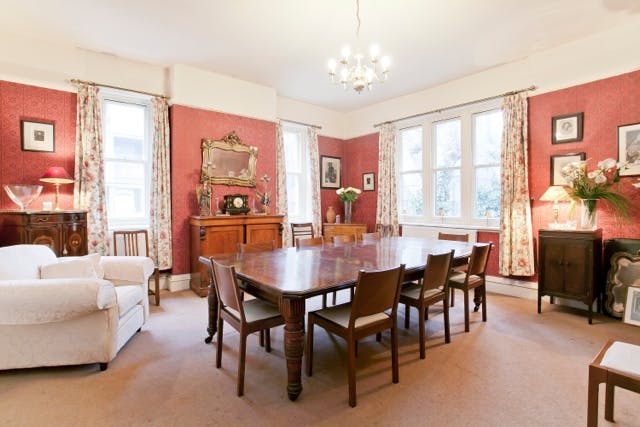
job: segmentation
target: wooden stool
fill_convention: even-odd
[[[587,427],[596,427],[598,418],[598,405],[599,383],[606,383],[605,420],[613,422],[614,402],[614,387],[617,386],[640,394],[640,346],[618,341],[609,340],[594,359],[589,366],[588,401]]]

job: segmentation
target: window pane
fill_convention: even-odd
[[[502,114],[500,110],[474,115],[474,139],[475,143],[474,148],[474,165],[500,164],[500,156],[502,132],[503,123]]]
[[[144,187],[145,171],[145,165],[141,163],[111,161],[109,162],[105,162],[105,179],[106,183],[116,183],[135,182],[139,181]]]
[[[145,218],[145,207],[144,189],[141,185],[137,187],[125,185],[106,185],[107,201],[107,208],[110,219]]]
[[[475,185],[474,216],[477,218],[496,218],[500,216],[500,198],[501,194],[500,179],[500,167],[483,167],[475,169]]]
[[[291,172],[300,173],[302,170],[302,161],[301,157],[302,147],[298,132],[283,132],[283,138],[285,153],[285,159],[287,172]]]
[[[419,127],[401,130],[401,142],[402,164],[402,171],[421,170],[422,168],[422,128]]]
[[[423,213],[422,182],[422,173],[407,173],[402,175],[401,174],[402,190],[402,199],[400,202],[400,211],[402,215],[408,215],[415,216],[424,214]]]
[[[145,160],[144,154],[145,152],[144,146],[146,121],[145,120],[146,107],[141,105],[121,103],[122,102],[105,101],[104,126],[105,156],[109,158],[118,158],[132,160]]]
[[[461,213],[460,190],[460,169],[449,169],[435,172],[435,191],[434,216],[459,217]]]
[[[301,197],[300,174],[291,174],[287,173],[287,195],[288,213],[289,217],[298,217],[301,213]]]
[[[436,168],[459,167],[461,159],[461,121],[458,119],[442,122],[435,125],[435,161],[434,163]]]

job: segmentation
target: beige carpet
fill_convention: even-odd
[[[236,398],[237,334],[230,327],[226,328],[222,370],[214,368],[215,347],[203,343],[206,325],[206,302],[189,291],[162,295],[162,307],[152,307],[151,321],[126,345],[104,373],[96,365],[7,371],[0,373],[0,426],[130,426],[153,425],[182,426],[227,425],[412,425],[457,426],[585,426],[588,364],[609,337],[640,344],[640,329],[599,315],[590,327],[583,311],[544,304],[542,316],[536,313],[535,301],[490,294],[487,323],[481,323],[479,313],[472,314],[471,333],[464,334],[461,295],[452,311],[452,344],[443,345],[442,315],[434,311],[428,324],[427,359],[418,359],[416,312],[412,311],[411,330],[400,329],[400,384],[392,384],[388,335],[378,344],[373,337],[361,343],[357,373],[358,407],[348,407],[344,342],[320,329],[316,334],[314,377],[303,376],[304,391],[296,403],[288,400],[285,389],[286,377],[281,328],[272,333],[274,351],[267,355],[254,337],[249,337],[244,398]],[[622,426],[640,425],[640,395],[617,389],[615,419]],[[604,385],[601,389],[600,425],[611,425],[603,419]]]

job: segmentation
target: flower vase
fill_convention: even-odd
[[[597,229],[597,199],[580,199],[581,203],[581,229],[592,230]]]
[[[349,224],[351,223],[352,209],[352,202],[350,201],[344,201],[344,223]]]
[[[326,213],[326,219],[327,223],[335,223],[336,221],[336,213],[334,208],[332,207],[334,206],[329,206]]]

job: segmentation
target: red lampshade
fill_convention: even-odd
[[[56,184],[69,184],[75,182],[68,173],[63,167],[54,167],[56,166],[48,168],[40,179],[40,181]]]

